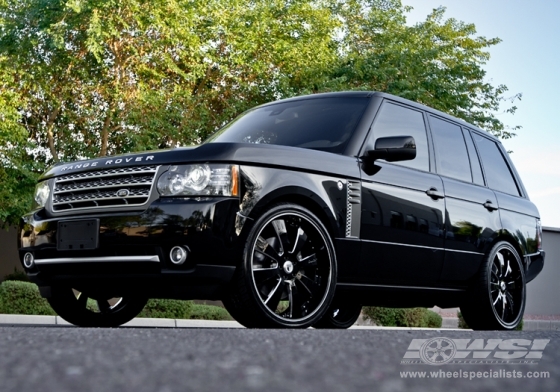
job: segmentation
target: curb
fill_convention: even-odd
[[[199,320],[177,319],[152,318],[136,318],[122,326],[127,327],[171,328],[245,328],[235,321]],[[36,325],[49,326],[53,325],[70,326],[74,326],[58,316],[26,315],[0,314],[0,325]],[[560,320],[533,320],[525,319],[523,327],[523,331],[560,331]],[[377,326],[372,324],[369,320],[365,320],[361,317],[351,329],[383,329],[406,330],[435,330],[436,328],[389,327]],[[463,330],[458,328],[458,319],[451,317],[444,317],[442,323],[442,327],[436,329],[455,330]]]
[[[161,318],[135,318],[122,326],[126,327],[179,328],[198,328],[202,327],[219,328],[243,328],[242,325],[234,321],[198,320],[169,319]],[[70,326],[74,326],[58,316],[28,315],[0,314],[0,325],[38,325],[49,326],[53,325]]]
[[[235,321],[200,320],[176,319],[154,318],[136,318],[123,325],[123,327],[137,327],[160,328],[220,328],[239,329],[244,327]],[[73,325],[67,322],[58,316],[24,315],[12,315],[0,314],[0,326],[5,325],[25,325],[52,326],[56,325],[74,327]],[[393,327],[387,327],[371,325],[359,325],[357,324],[349,328],[359,330],[373,330],[377,329],[390,330],[435,330],[432,328]]]

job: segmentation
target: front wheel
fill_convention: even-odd
[[[101,297],[91,298],[87,293],[76,290],[69,287],[53,287],[51,297],[47,299],[50,305],[57,314],[65,320],[72,324],[83,327],[117,327],[131,320],[139,314],[147,303],[147,298],[131,297],[109,298]]]
[[[508,242],[499,242],[491,250],[482,266],[476,279],[470,289],[469,297],[461,307],[461,312],[468,326],[476,330],[514,330],[522,320],[526,299],[526,289],[523,265],[517,251]]]
[[[320,220],[310,211],[300,206],[292,204],[279,204],[266,212],[256,221],[247,238],[242,264],[238,270],[229,298],[224,302],[234,318],[246,327],[267,328],[306,328],[317,322],[327,310],[333,297],[336,283],[336,258],[333,244],[326,229]]]

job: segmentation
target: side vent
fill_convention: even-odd
[[[361,183],[357,181],[347,181],[347,200],[346,223],[346,237],[359,238],[360,232],[361,203]]]

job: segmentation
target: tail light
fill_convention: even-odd
[[[542,249],[542,228],[541,223],[539,219],[537,219],[537,249],[540,250]]]

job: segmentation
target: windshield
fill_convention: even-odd
[[[342,153],[357,125],[369,101],[369,97],[325,97],[282,102],[250,110],[244,113],[209,138],[206,142],[230,142],[264,144],[273,144],[321,150],[336,153]]]

